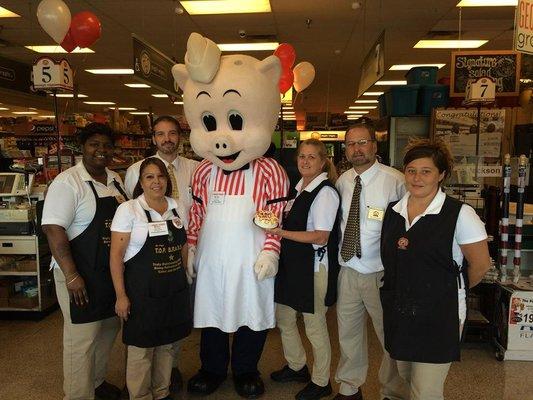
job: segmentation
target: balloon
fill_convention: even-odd
[[[283,94],[287,92],[292,86],[294,81],[294,78],[293,71],[289,68],[282,70],[282,74],[279,80],[279,89],[281,94]]]
[[[77,45],[72,36],[71,30],[69,28],[69,30],[61,43],[61,47],[69,53],[71,53],[77,46]]]
[[[68,31],[71,23],[71,14],[67,5],[61,0],[42,0],[38,6],[37,11],[37,16],[39,23],[46,33],[51,36],[56,43],[61,43]]]
[[[296,54],[295,50],[292,45],[285,43],[281,43],[276,49],[274,53],[281,61],[282,69],[286,69],[291,68],[294,64],[296,58]]]
[[[88,11],[83,11],[73,16],[70,30],[72,37],[80,48],[89,47],[99,39],[101,35],[101,24],[96,15]]]
[[[294,76],[294,86],[295,90],[299,93],[304,90],[313,82],[315,75],[315,71],[314,67],[311,63],[304,61],[296,65],[293,70]]]

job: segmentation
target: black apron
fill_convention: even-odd
[[[114,308],[116,297],[111,277],[109,264],[111,235],[110,228],[112,220],[119,203],[114,196],[99,198],[92,181],[87,181],[95,197],[96,203],[96,210],[92,221],[82,233],[70,241],[71,252],[77,271],[84,280],[89,302],[83,306],[77,306],[74,302],[70,302],[70,312],[72,323],[76,324],[93,322],[116,316]],[[126,201],[127,196],[116,180],[112,182]]]
[[[275,302],[289,306],[299,312],[314,313],[314,266],[316,257],[323,257],[327,247],[328,261],[328,285],[325,300],[325,306],[331,306],[336,303],[337,293],[337,281],[339,269],[338,258],[338,234],[340,214],[337,209],[337,216],[333,228],[330,233],[327,245],[315,251],[313,244],[301,243],[282,238],[279,265],[279,269],[275,279]],[[295,199],[290,210],[285,216],[283,222],[283,229],[290,231],[306,231],[309,211],[314,200],[323,187],[328,186],[336,190],[329,180],[324,180],[312,192],[303,191],[296,197],[297,192],[294,188],[288,198]]]
[[[160,236],[152,236],[148,234],[145,243],[139,252],[129,260],[125,262],[125,281],[126,291],[131,303],[129,319],[123,325],[123,342],[128,345],[145,348],[149,348],[173,343],[189,335],[191,330],[192,322],[189,289],[181,255],[181,250],[186,241],[186,234],[182,225],[179,229],[171,220],[166,220],[168,234]],[[152,221],[149,212],[145,210],[149,225]],[[179,221],[178,215],[173,208],[175,221]]]
[[[383,312],[385,347],[394,360],[430,363],[446,363],[460,360],[460,344],[458,306],[458,284],[460,284],[460,269],[453,260],[452,247],[457,220],[462,203],[455,199],[447,196],[439,214],[422,216],[406,233],[404,218],[392,209],[396,202],[389,205],[383,223],[381,241],[381,256],[384,267],[384,283],[380,291]]]

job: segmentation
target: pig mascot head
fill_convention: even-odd
[[[184,64],[175,65],[172,70],[173,76],[183,93],[185,115],[191,128],[190,141],[195,153],[223,169],[230,171],[237,170],[265,153],[271,142],[271,136],[277,122],[280,103],[278,84],[281,72],[281,66],[278,57],[270,56],[261,61],[246,55],[230,55],[221,57],[219,48],[214,42],[196,33],[192,33],[188,40]]]

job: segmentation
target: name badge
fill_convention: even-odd
[[[286,213],[290,211],[291,210],[294,203],[295,199],[292,199],[288,201],[285,207],[284,212],[286,212]]]
[[[383,221],[384,215],[384,210],[379,208],[369,207],[367,217],[369,219],[381,221]]]
[[[166,221],[161,221],[157,222],[152,222],[148,224],[149,234],[150,237],[154,237],[159,236],[168,235],[168,227]]]
[[[224,204],[225,198],[225,192],[212,192],[210,198],[210,204],[216,205],[220,205]]]
[[[121,194],[119,194],[115,196],[115,198],[119,204],[121,204],[125,202],[126,201],[125,197]]]
[[[173,219],[172,220],[172,224],[178,229],[184,228],[183,227],[183,223],[181,219],[177,217]]]

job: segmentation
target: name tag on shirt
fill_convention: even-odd
[[[121,194],[119,194],[115,196],[115,198],[119,204],[121,204],[125,202],[126,201],[125,197]]]
[[[382,209],[373,207],[369,207],[367,217],[369,219],[380,221],[383,221],[384,215],[384,210]]]
[[[210,198],[209,203],[215,205],[220,205],[224,204],[225,198],[225,192],[212,192],[210,196]]]
[[[166,221],[159,221],[157,222],[152,222],[148,224],[149,236],[152,237],[159,236],[168,235],[168,227]]]

